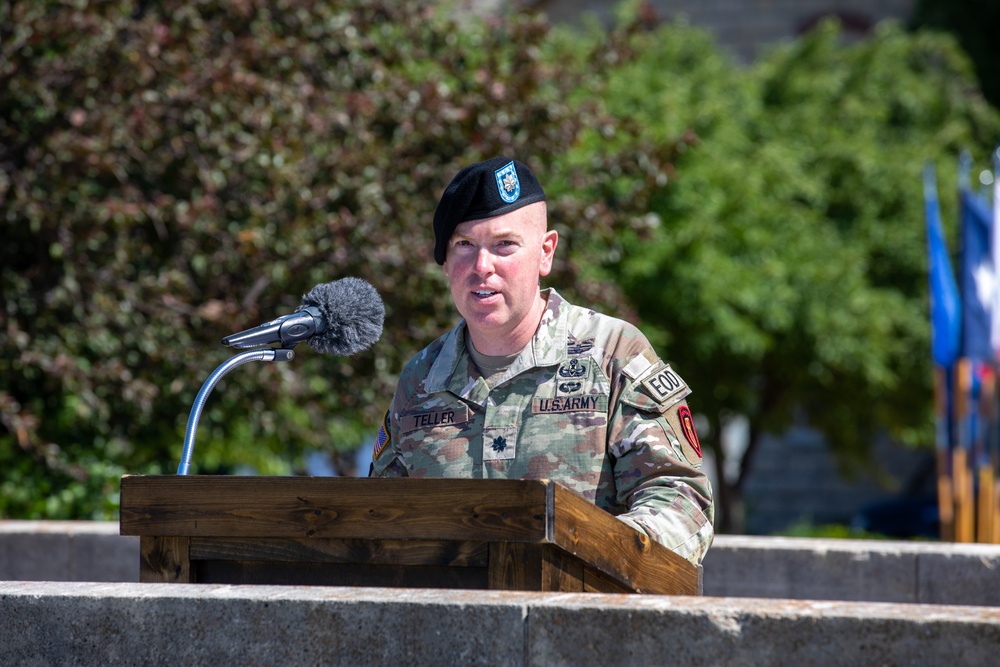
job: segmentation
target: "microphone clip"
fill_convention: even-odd
[[[325,329],[325,324],[319,309],[314,306],[307,306],[293,313],[275,319],[248,330],[233,334],[222,339],[222,345],[239,349],[246,349],[279,343],[283,349],[290,349]]]

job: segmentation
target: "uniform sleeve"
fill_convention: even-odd
[[[408,476],[407,468],[402,464],[397,448],[398,438],[398,429],[393,428],[390,408],[385,414],[374,441],[372,449],[372,461],[368,476],[383,478]]]
[[[684,398],[691,391],[665,364],[647,377],[630,380],[614,405],[610,432],[609,453],[612,457],[618,504],[628,509],[619,518],[694,563],[700,562],[714,539],[714,509],[711,485],[702,468],[701,452],[690,411]],[[666,384],[656,382],[656,372],[665,372],[681,383],[677,390],[667,395],[661,390]]]

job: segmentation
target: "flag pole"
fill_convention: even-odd
[[[937,488],[940,540],[950,542],[955,541],[955,493],[951,473],[952,465],[949,454],[950,444],[948,421],[948,392],[949,375],[944,368],[937,366],[934,370],[935,422],[935,459],[937,475]]]
[[[983,364],[982,371],[979,406],[981,418],[980,428],[976,440],[974,452],[977,474],[977,494],[976,501],[977,511],[976,541],[982,543],[994,543],[993,525],[994,527],[996,498],[994,497],[995,481],[990,451],[997,421],[994,364]]]
[[[994,418],[984,458],[984,474],[980,481],[981,488],[988,496],[986,503],[990,516],[987,525],[985,542],[1000,544],[1000,477],[997,473],[1000,462],[1000,394],[995,380],[994,387],[994,395],[990,397]],[[1000,144],[994,150],[992,157],[993,185],[993,199],[992,203],[993,221],[992,252],[995,270],[1000,271]],[[994,335],[990,338],[995,355],[993,361],[994,379],[1000,372],[1000,288],[994,292]]]
[[[976,406],[972,400],[973,382],[973,360],[967,356],[961,356],[957,361],[955,369],[956,377],[956,441],[952,453],[952,476],[955,499],[955,541],[962,543],[976,542],[974,478],[971,471],[969,454],[972,449]],[[976,300],[969,288],[967,271],[972,250],[969,243],[969,224],[966,219],[965,193],[971,191],[971,177],[972,157],[968,151],[962,151],[959,157],[958,181],[959,191],[959,211],[962,229],[960,237],[961,293],[963,324],[961,354],[967,355],[971,353],[968,311]]]
[[[974,416],[971,409],[973,388],[972,367],[972,360],[962,357],[957,364],[958,385],[957,402],[958,442],[953,451],[952,472],[956,506],[955,517],[955,541],[963,543],[975,542],[975,507],[972,475],[969,466],[969,454],[974,426],[973,422]]]
[[[930,290],[929,290],[933,369],[935,432],[935,456],[940,538],[946,541],[954,541],[956,537],[956,487],[954,477],[954,441],[956,426],[956,363],[961,347],[960,334],[961,307],[959,293],[943,234],[933,162],[926,162],[923,171],[923,185],[927,234]]]

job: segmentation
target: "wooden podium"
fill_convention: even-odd
[[[140,536],[140,582],[369,586],[698,595],[702,592],[701,569],[560,485],[546,480],[434,479],[382,479],[322,477],[151,476],[124,476],[121,481],[120,534]]]

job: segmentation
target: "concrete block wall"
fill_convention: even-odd
[[[137,584],[138,541],[118,534],[117,523],[0,521],[0,665],[186,664],[295,665],[599,665],[789,665],[923,664],[993,665],[1000,635],[1000,546],[719,536],[705,562],[705,597],[686,597],[368,588]]]
[[[713,596],[938,604],[1000,606],[1000,545],[892,541],[734,536],[719,536],[704,560],[704,594]]]
[[[746,529],[750,534],[765,535],[780,532],[799,522],[816,525],[828,523],[846,524],[867,506],[895,498],[904,490],[915,496],[931,497],[931,507],[936,515],[933,454],[909,448],[881,438],[873,444],[873,465],[857,474],[852,481],[844,479],[830,450],[821,433],[802,424],[790,428],[780,436],[766,435],[761,438],[754,456],[753,474],[747,478],[744,488],[744,499],[746,503]]]
[[[437,665],[544,666],[713,665],[719,666],[810,665],[994,665],[1000,640],[1000,608],[925,605],[655,596],[309,587],[22,582],[0,582],[0,665],[184,664],[189,665]]]
[[[819,17],[833,14],[841,17],[848,36],[860,36],[878,21],[889,19],[904,21],[912,14],[915,0],[650,0],[650,4],[660,18],[668,20],[683,16],[692,25],[709,30],[720,44],[743,60],[750,60],[768,45],[790,40],[800,34]],[[582,13],[590,13],[610,22],[613,9],[619,3],[615,0],[537,0],[523,3],[540,8],[555,23],[577,21]],[[487,9],[501,3],[479,0],[480,7]]]
[[[18,521],[2,520],[0,524],[0,580],[55,581],[138,582],[139,538],[132,536],[120,536],[118,522],[76,521]]]
[[[799,35],[820,17],[831,14],[840,16],[847,34],[860,37],[877,22],[889,18],[906,18],[914,7],[912,0],[672,0],[661,0],[653,4],[661,9],[661,15],[667,16],[686,15],[692,24],[704,26],[713,32],[721,43],[745,59],[750,59],[760,51],[763,45],[786,41]]]
[[[1000,606],[1000,545],[736,536],[720,535],[704,560],[704,592],[706,596],[780,599],[857,601],[922,604]],[[139,559],[139,538],[119,535],[117,522],[56,522],[0,521],[0,580],[21,581],[46,581],[137,582]]]

